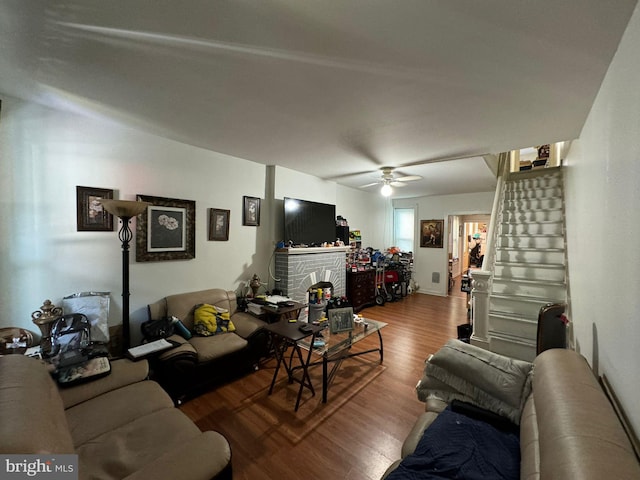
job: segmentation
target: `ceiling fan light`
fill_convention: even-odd
[[[380,192],[383,196],[387,197],[391,195],[393,191],[392,187],[388,184],[385,183],[382,187]]]

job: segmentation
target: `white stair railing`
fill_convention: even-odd
[[[510,166],[509,152],[500,154],[497,183],[487,235],[487,242],[486,251],[481,270],[474,271],[472,277],[472,285],[471,300],[473,329],[471,339],[471,343],[477,346],[488,349],[490,341],[488,334],[489,328],[489,303],[492,279],[493,275],[498,232],[501,219],[501,206],[504,199],[505,182],[509,174]]]

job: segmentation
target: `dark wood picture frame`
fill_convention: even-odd
[[[136,262],[175,260],[186,260],[195,258],[195,201],[143,195],[137,194],[137,200],[152,203],[142,214],[137,217],[136,232]]]
[[[77,231],[113,231],[113,215],[107,212],[101,205],[100,200],[105,199],[113,199],[114,191],[115,190],[81,186],[76,186],[77,214]]]
[[[209,211],[209,220],[208,239],[211,241],[229,241],[229,228],[230,210],[211,208]]]
[[[243,196],[243,226],[260,226],[260,206],[261,198],[256,197]]]
[[[443,240],[444,220],[437,219],[439,220],[421,220],[420,235],[420,247],[435,248],[443,248]]]
[[[331,334],[333,334],[348,331],[352,331],[354,328],[354,313],[352,307],[343,307],[341,308],[331,308],[327,310],[327,315]]]

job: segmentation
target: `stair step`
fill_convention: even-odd
[[[564,212],[560,209],[554,210],[544,210],[522,211],[512,211],[508,210],[503,213],[502,218],[504,223],[517,222],[522,222],[526,223],[537,222],[559,222],[563,220],[564,216]]]
[[[537,317],[533,318],[506,312],[493,312],[489,311],[489,331],[493,333],[508,336],[512,336],[528,340],[535,340],[537,336]]]
[[[564,248],[564,236],[556,234],[552,235],[518,235],[506,234],[508,235],[503,235],[498,238],[498,248]]]
[[[543,198],[539,199],[535,198],[512,200],[506,200],[503,207],[505,211],[519,211],[542,210],[562,210],[563,206],[562,198],[558,197],[553,197],[549,198]]]
[[[536,264],[563,264],[565,255],[563,248],[547,248],[543,249],[529,248],[519,248],[497,247],[495,257],[496,261],[501,262],[535,263]]]
[[[562,187],[544,187],[546,188],[532,189],[518,189],[512,190],[508,188],[505,192],[505,199],[508,200],[533,199],[538,199],[557,198],[562,197]]]
[[[549,303],[565,303],[564,298],[542,297],[520,295],[500,294],[496,294],[492,293],[490,297],[489,306],[489,311],[500,311],[511,314],[517,314],[530,317],[537,316],[541,307]],[[567,297],[564,293],[563,297]]]
[[[565,268],[564,264],[542,264],[514,262],[502,262],[496,261],[494,268],[494,276],[503,277],[512,276],[518,278],[536,278],[542,281],[548,281],[563,282],[565,279]]]
[[[500,227],[499,235],[559,235],[563,234],[564,226],[562,221],[554,221],[552,222],[546,222],[528,223],[528,224],[516,222],[501,222]]]
[[[565,294],[566,284],[562,281],[556,281],[540,280],[528,278],[498,277],[494,277],[492,285],[492,294],[505,294],[532,297],[544,297],[544,298],[561,296]]]
[[[536,357],[536,343],[530,340],[498,334],[496,332],[496,335],[491,337],[489,350],[499,354],[518,359],[531,362]]]

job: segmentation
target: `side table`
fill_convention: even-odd
[[[310,343],[312,346],[317,334],[324,328],[320,326],[316,326],[300,322],[291,322],[284,319],[274,323],[268,324],[265,328],[271,335],[275,353],[277,360],[277,364],[268,394],[271,395],[281,366],[283,364],[287,374],[289,383],[295,382],[300,384],[294,411],[298,410],[303,389],[308,388],[315,397],[315,392],[308,371],[311,355],[311,349],[309,349],[305,359],[298,342],[308,337],[311,337]],[[309,325],[312,329],[308,332],[303,332],[298,329],[302,325]],[[293,373],[299,369],[303,372],[301,378],[297,378]],[[286,352],[290,346],[292,349],[288,360],[285,358]],[[299,365],[293,365],[294,357],[298,359]]]

